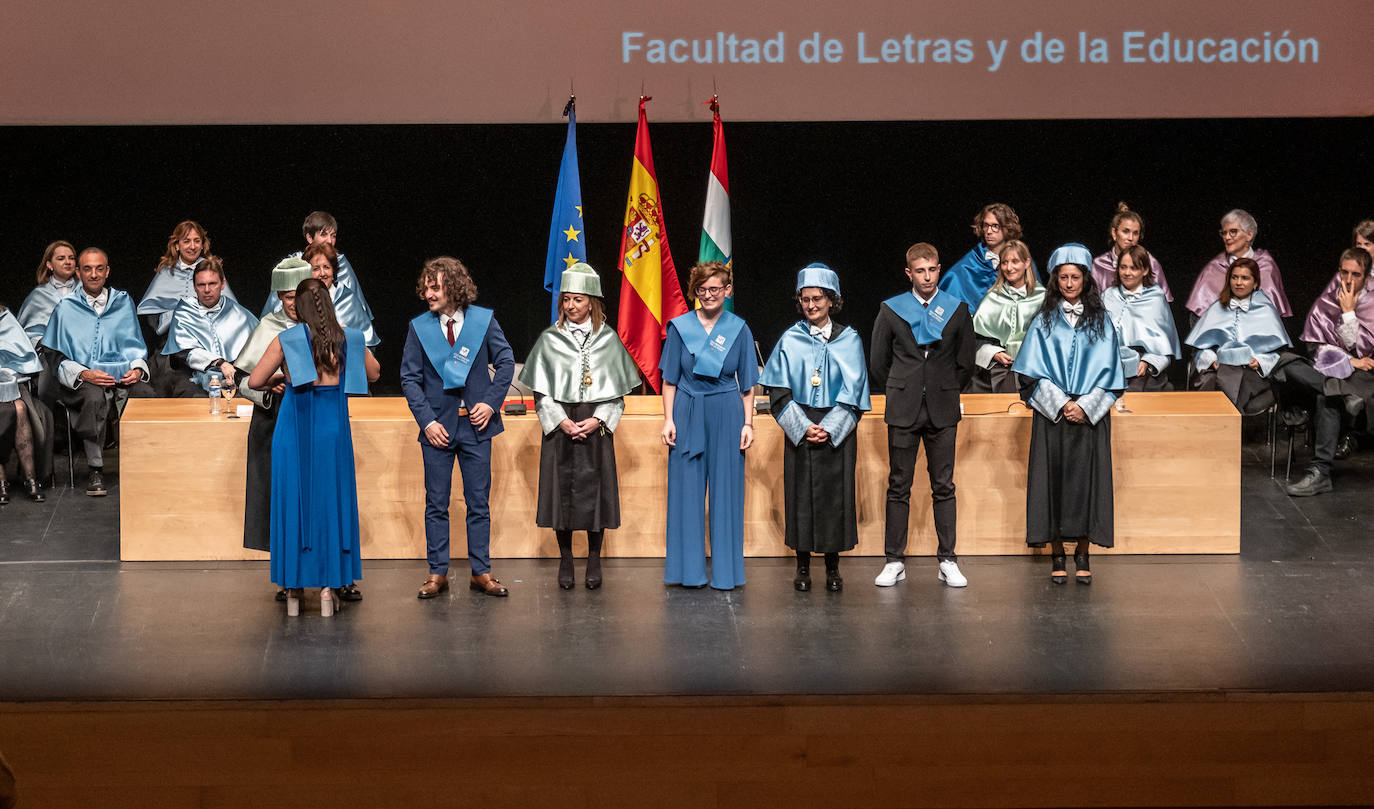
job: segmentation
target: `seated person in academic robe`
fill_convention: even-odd
[[[237,387],[241,371],[231,361],[246,343],[259,320],[235,301],[222,295],[227,285],[221,261],[216,257],[210,257],[195,268],[193,277],[197,301],[180,301],[175,309],[163,354],[169,358],[174,379],[169,388],[170,396],[185,398],[207,396],[211,385],[212,377],[217,374],[221,383],[227,390]]]
[[[46,499],[39,489],[39,480],[46,481],[51,473],[52,447],[52,413],[34,396],[32,382],[42,370],[39,358],[15,315],[6,307],[0,305],[0,505],[8,504],[10,488],[5,468],[12,450],[17,452],[23,490],[28,497],[39,503]]]
[[[1222,390],[1242,414],[1251,415],[1263,412],[1276,402],[1270,374],[1285,361],[1277,351],[1291,345],[1278,311],[1263,290],[1257,289],[1258,264],[1250,258],[1239,258],[1229,266],[1220,298],[1206,309],[1184,342],[1195,349],[1193,387],[1198,390]]]
[[[1374,299],[1367,287],[1371,266],[1371,255],[1361,248],[1349,248],[1342,254],[1339,271],[1311,308],[1301,338],[1310,348],[1311,356],[1288,363],[1281,369],[1285,381],[1315,395],[1315,439],[1311,463],[1304,477],[1285,488],[1290,496],[1308,496],[1332,491],[1331,467],[1337,453],[1343,409],[1352,414],[1363,412],[1367,420],[1374,402]]]
[[[797,555],[794,589],[802,592],[812,589],[809,569],[811,553],[824,553],[827,591],[838,592],[844,585],[839,570],[839,553],[853,549],[858,542],[855,476],[857,465],[856,424],[862,413],[871,410],[867,368],[861,338],[852,327],[838,325],[831,316],[843,306],[837,274],[824,264],[813,263],[799,271],[795,285],[798,308],[805,318],[785,331],[770,356],[759,381],[770,388],[770,410],[786,437],[783,456],[783,482],[785,497],[785,542]]]
[[[137,307],[142,337],[150,350],[149,363],[150,383],[158,396],[171,397],[176,376],[170,367],[170,362],[163,353],[173,314],[181,301],[195,303],[197,299],[194,283],[194,269],[211,255],[209,234],[196,222],[187,220],[179,223],[173,230],[153,278]],[[222,294],[233,301],[237,298],[226,283]]]
[[[36,270],[37,285],[25,299],[17,314],[18,320],[34,348],[38,347],[52,312],[58,301],[79,290],[80,286],[76,273],[76,251],[70,242],[59,240],[48,245]],[[38,356],[43,367],[33,382],[33,392],[50,409],[55,407],[58,390],[56,366],[50,351],[40,350]]]
[[[1114,546],[1114,515],[1110,410],[1125,386],[1120,357],[1121,344],[1111,317],[1106,313],[1090,271],[1091,255],[1085,246],[1071,242],[1052,253],[1044,307],[1028,331],[1012,370],[1022,376],[1021,396],[1033,410],[1027,486],[1027,544],[1032,547],[1052,546],[1052,582],[1062,585],[1067,579],[1064,541],[1075,540],[1076,581],[1091,584],[1089,545]]]
[[[319,243],[328,245],[338,250],[337,240],[338,226],[336,219],[329,213],[322,211],[314,211],[305,218],[302,228],[307,247]],[[340,251],[337,256],[337,270],[335,274],[334,285],[349,288],[369,322],[374,319],[373,313],[364,295],[356,272],[345,255]],[[260,317],[264,317],[271,312],[279,310],[281,305],[275,295],[270,295],[263,306]],[[296,251],[286,258],[303,258],[303,251]]]
[[[111,271],[105,251],[89,247],[78,256],[78,272],[83,290],[60,301],[54,310],[41,343],[59,355],[58,374],[61,385],[59,400],[71,413],[71,428],[84,444],[89,472],[86,494],[101,497],[107,493],[103,478],[103,448],[111,410],[121,413],[128,397],[149,397],[155,395],[148,382],[147,350],[142,338],[132,299],[126,292],[106,286]]]
[[[972,315],[996,280],[999,259],[996,251],[1005,241],[1022,239],[1020,219],[1011,207],[1002,203],[986,205],[975,217],[971,226],[980,241],[971,250],[944,271],[939,280],[939,289],[949,293],[965,304]]]
[[[1143,246],[1136,244],[1120,253],[1111,285],[1102,292],[1101,299],[1122,341],[1121,360],[1130,391],[1167,391],[1173,389],[1165,373],[1172,359],[1183,357],[1171,311],[1162,287],[1154,283],[1149,255]]]
[[[561,555],[557,583],[564,590],[574,587],[573,531],[588,532],[588,554],[584,582],[587,589],[598,589],[602,583],[600,556],[605,531],[620,527],[620,503],[613,437],[624,409],[624,396],[640,386],[638,368],[614,330],[606,324],[600,278],[589,265],[577,261],[560,275],[560,319],[541,333],[522,369],[520,381],[533,391],[542,433],[536,525],[554,530]]]
[[[300,257],[310,265],[314,278],[322,281],[328,287],[332,303],[341,326],[362,331],[369,347],[379,344],[380,340],[375,331],[370,312],[358,294],[352,288],[338,284],[339,255],[332,245],[323,241],[318,241],[306,249]],[[279,309],[281,305],[278,299],[273,309]]]
[[[1186,304],[1193,317],[1201,317],[1214,302],[1218,300],[1227,284],[1227,266],[1240,259],[1250,259],[1259,267],[1257,285],[1281,317],[1289,317],[1292,313],[1279,270],[1273,258],[1266,250],[1253,248],[1252,244],[1257,232],[1257,223],[1253,216],[1241,209],[1235,209],[1226,214],[1221,221],[1220,233],[1225,250],[1203,267],[1194,285]]]
[[[966,390],[973,393],[1015,393],[1019,390],[1017,376],[1010,370],[1031,320],[1037,315],[1043,303],[1044,289],[1036,282],[1028,247],[1021,241],[1013,239],[1003,243],[998,251],[998,279],[977,307],[972,321],[978,347],[975,357],[975,367]]]
[[[1094,280],[1100,290],[1106,290],[1116,284],[1116,269],[1120,256],[1126,251],[1140,244],[1143,232],[1143,221],[1139,214],[1129,208],[1125,202],[1119,202],[1109,229],[1112,245],[1106,252],[1094,258],[1092,269]],[[1172,303],[1173,297],[1161,265],[1153,255],[1146,251],[1148,268],[1154,284],[1158,286],[1163,293],[1166,301]]]
[[[273,433],[285,384],[280,382],[267,391],[259,391],[248,385],[248,377],[273,339],[296,323],[295,290],[300,282],[312,276],[309,265],[299,258],[288,258],[279,263],[272,273],[271,284],[275,295],[282,304],[282,308],[270,313],[261,320],[231,363],[239,372],[238,394],[254,403],[247,441],[247,477],[245,489],[244,547],[261,551],[270,551],[271,451]],[[285,600],[285,590],[279,590],[280,599]]]

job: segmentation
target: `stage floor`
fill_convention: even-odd
[[[1337,464],[1336,493],[1292,501],[1268,475],[1268,452],[1262,444],[1245,445],[1242,544],[1239,556],[1104,557],[1096,561],[1093,586],[1052,586],[1046,561],[1020,557],[978,557],[963,562],[971,586],[953,591],[937,582],[932,558],[909,558],[907,580],[888,590],[872,586],[880,558],[844,558],[845,592],[794,592],[789,559],[750,559],[747,587],[731,592],[664,587],[658,560],[610,560],[602,590],[576,590],[558,590],[553,560],[497,560],[496,573],[511,589],[510,599],[489,599],[460,587],[431,602],[413,597],[426,569],[419,561],[369,563],[361,583],[366,599],[330,620],[311,613],[289,620],[273,597],[264,563],[118,563],[116,538],[118,487],[102,501],[58,490],[44,506],[16,500],[0,516],[0,700],[434,698],[545,696],[1055,694],[1107,692],[1362,691],[1374,690],[1374,561],[1370,525],[1374,510],[1374,451]]]

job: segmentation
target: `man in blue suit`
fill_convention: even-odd
[[[428,600],[449,589],[449,511],[454,460],[460,464],[465,502],[468,556],[471,570],[470,589],[503,598],[509,591],[491,575],[489,552],[490,528],[491,438],[503,431],[500,411],[514,372],[513,353],[490,309],[471,305],[478,292],[465,266],[455,258],[441,257],[426,261],[416,288],[430,310],[410,321],[401,363],[401,387],[420,430],[419,439],[424,465],[426,498],[425,525],[429,574],[417,596]],[[488,365],[495,367],[494,375],[488,375]]]

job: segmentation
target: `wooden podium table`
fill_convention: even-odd
[[[1116,553],[1237,553],[1240,545],[1240,415],[1222,393],[1128,393],[1123,399],[1127,412],[1113,412]],[[206,399],[130,399],[122,420],[120,456],[121,557],[124,561],[265,559],[266,554],[241,548],[248,420],[209,415]],[[955,477],[958,495],[958,552],[963,555],[1027,554],[1024,538],[1025,490],[1031,415],[1012,394],[963,395],[965,417],[959,428]],[[364,558],[424,558],[423,481],[417,428],[402,397],[375,397],[350,400]],[[659,442],[661,398],[631,397],[615,438],[621,496],[622,528],[607,533],[604,554],[625,557],[661,557],[665,540],[666,449]],[[506,432],[493,440],[492,553],[493,557],[557,557],[554,533],[534,525],[541,431],[535,416],[504,417]],[[750,556],[790,556],[783,542],[782,432],[768,415],[755,417],[757,442],[748,453],[744,552]],[[860,541],[855,554],[882,556],[887,458],[882,396],[858,425],[857,503]],[[936,547],[923,452],[912,494],[910,555],[931,555]],[[455,558],[465,551],[461,481],[455,469],[451,544]]]

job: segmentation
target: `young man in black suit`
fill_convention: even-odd
[[[937,287],[941,268],[937,250],[928,243],[917,243],[907,250],[905,272],[912,288],[884,301],[875,322],[870,357],[870,375],[875,385],[886,392],[885,422],[888,426],[889,474],[885,519],[885,566],[874,582],[878,586],[891,586],[905,578],[904,557],[908,539],[909,506],[915,463],[922,440],[925,444],[938,546],[939,580],[953,587],[966,587],[967,581],[956,563],[956,504],[953,480],[957,426],[961,417],[960,392],[968,382],[974,363],[975,344],[971,316],[965,303]]]

